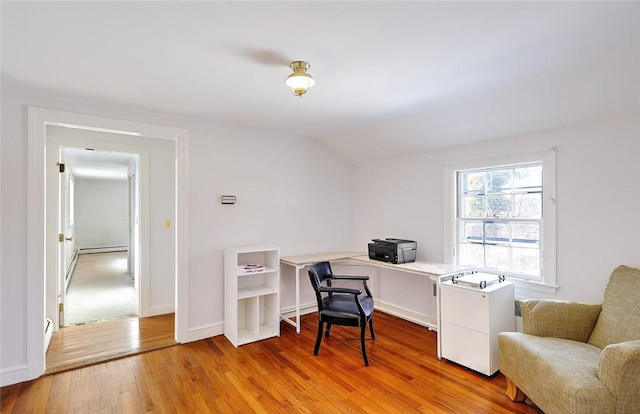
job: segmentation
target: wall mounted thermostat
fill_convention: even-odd
[[[236,202],[236,196],[232,195],[222,195],[221,198],[221,204],[235,204]]]

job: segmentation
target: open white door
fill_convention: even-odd
[[[52,145],[46,149],[46,201],[47,205],[46,214],[46,236],[51,244],[55,242],[55,249],[46,249],[46,273],[55,277],[48,277],[45,281],[46,298],[45,303],[45,316],[52,321],[55,332],[63,325],[65,261],[67,236],[65,234],[65,225],[64,202],[66,195],[64,189],[65,176],[64,157],[64,150],[62,146]]]
[[[63,171],[59,175],[59,240],[61,239],[60,234],[62,234],[64,241],[58,243],[58,266],[57,283],[59,294],[58,302],[60,326],[66,325],[65,319],[66,305],[66,296],[67,288],[71,280],[74,261],[76,257],[76,244],[74,222],[74,177],[70,170],[67,160],[65,147],[59,147],[59,166],[64,166]]]
[[[134,280],[134,284],[136,291],[140,292],[136,258],[137,252],[137,234],[138,216],[137,189],[136,180],[137,176],[135,172],[128,175],[128,255],[127,259],[128,271],[131,276]]]
[[[67,216],[67,190],[66,185],[68,174],[65,163],[65,153],[64,148],[58,146],[58,165],[59,169],[58,180],[58,234],[57,265],[57,283],[58,315],[59,327],[64,326],[64,307],[66,291],[65,287],[67,242],[73,240],[73,235],[66,234],[68,221]]]

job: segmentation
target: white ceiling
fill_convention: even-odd
[[[640,112],[640,2],[403,2],[399,1],[197,2],[2,2],[2,87],[13,84],[72,99],[245,126],[323,140],[353,164],[488,139],[499,138]],[[307,60],[317,85],[299,99],[284,84],[292,60]]]
[[[95,179],[103,179],[126,180],[128,177],[128,171],[138,161],[138,156],[134,154],[100,151],[96,151],[92,149],[65,148],[65,164],[69,166],[70,170],[76,178]]]

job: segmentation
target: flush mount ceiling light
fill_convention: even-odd
[[[308,89],[315,84],[315,81],[311,75],[306,72],[310,67],[309,63],[302,61],[295,61],[290,64],[290,66],[293,71],[293,73],[288,76],[285,82],[288,86],[292,88],[294,95],[300,96],[307,92]]]

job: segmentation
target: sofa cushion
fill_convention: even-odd
[[[605,290],[602,308],[594,329],[589,339],[588,343],[603,349],[611,344],[634,340],[640,340],[640,269],[620,265],[612,274]]]
[[[601,305],[588,304],[544,299],[538,300],[534,299],[520,300],[523,328],[523,332],[532,335],[548,337],[554,337],[584,342],[588,341],[596,323],[601,309]]]
[[[615,412],[616,402],[608,389],[598,378],[599,359],[602,350],[586,343],[558,338],[541,337],[515,332],[503,332],[498,337],[500,349],[499,358],[501,372],[512,381],[540,408],[547,413],[604,413]]]

